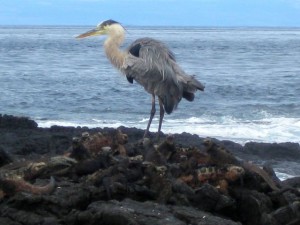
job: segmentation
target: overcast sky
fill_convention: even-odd
[[[95,25],[100,22],[107,19],[113,19],[118,21],[125,25],[151,25],[192,26],[289,26],[300,27],[300,0],[0,0],[0,25]]]

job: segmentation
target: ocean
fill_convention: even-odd
[[[270,142],[300,142],[300,28],[247,28],[173,27],[127,27],[126,39],[124,47],[136,39],[145,36],[155,38],[166,43],[174,53],[178,63],[187,73],[195,75],[206,87],[205,92],[197,92],[194,102],[188,102],[183,99],[176,110],[170,115],[165,116],[162,128],[163,133],[178,133],[187,132],[204,137],[212,137],[224,140],[231,140],[243,144],[249,141]],[[37,121],[40,127],[49,127],[53,125],[99,127],[114,127],[125,126],[145,129],[151,109],[151,97],[138,83],[130,84],[123,75],[112,66],[106,58],[102,46],[105,37],[93,37],[85,39],[75,39],[75,36],[92,28],[91,26],[0,26],[0,113],[28,117]],[[157,131],[159,114],[158,110],[150,130]]]

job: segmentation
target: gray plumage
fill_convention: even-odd
[[[138,39],[131,44],[126,51],[119,50],[119,48],[123,41],[125,35],[124,28],[118,23],[112,20],[108,20],[98,25],[97,28],[78,36],[78,38],[94,35],[107,34],[108,36],[104,44],[106,55],[113,65],[126,75],[128,81],[132,83],[135,81],[144,87],[146,91],[152,95],[152,107],[149,122],[144,137],[147,135],[155,112],[155,96],[158,97],[160,108],[160,116],[158,134],[160,133],[164,112],[169,114],[173,112],[182,98],[184,98],[189,101],[194,101],[194,93],[198,90],[204,91],[204,86],[193,76],[186,74],[179,66],[176,62],[174,54],[160,41],[150,38],[142,38]]]
[[[134,80],[145,88],[145,90],[151,94],[153,94],[162,100],[165,111],[169,114],[175,109],[182,98],[183,97],[190,101],[194,100],[194,93],[198,90],[204,90],[204,86],[192,76],[188,75],[177,65],[174,54],[161,42],[150,38],[141,38],[131,44],[128,49],[127,59],[122,69],[129,80]]]

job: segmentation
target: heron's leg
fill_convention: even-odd
[[[150,113],[150,117],[148,123],[147,128],[144,134],[144,138],[146,137],[149,131],[149,130],[151,123],[156,111],[155,104],[155,96],[156,95],[152,94],[152,107]]]
[[[162,100],[159,98],[160,113],[159,123],[158,132],[158,140],[160,135],[161,129],[161,128],[164,116],[165,111],[164,109]]]

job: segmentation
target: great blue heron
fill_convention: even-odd
[[[77,38],[82,38],[90,36],[103,35],[107,34],[108,36],[104,43],[105,52],[108,58],[113,65],[126,75],[127,80],[131,83],[135,81],[144,87],[146,91],[152,95],[152,107],[147,127],[143,137],[147,137],[151,123],[156,111],[155,106],[155,96],[159,97],[158,98],[160,109],[160,114],[158,132],[158,136],[160,134],[164,113],[170,114],[176,108],[182,97],[189,101],[194,101],[194,93],[198,90],[204,91],[204,87],[194,76],[188,75],[179,67],[175,60],[174,54],[160,41],[150,38],[140,38],[135,41],[124,51],[119,48],[123,42],[125,35],[125,29],[117,22],[113,20],[108,20],[99,24],[96,28],[77,36]]]

